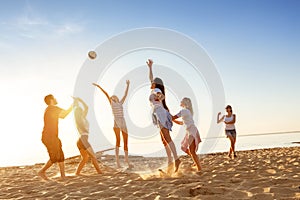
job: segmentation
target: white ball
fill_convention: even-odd
[[[88,57],[91,59],[95,59],[97,57],[97,53],[94,51],[89,51],[88,53]]]

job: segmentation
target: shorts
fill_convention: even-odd
[[[225,133],[227,137],[229,136],[233,136],[231,137],[236,138],[236,130],[234,129],[232,130],[225,130]]]
[[[88,141],[88,135],[80,135],[82,136],[78,139],[77,144],[77,146],[79,150],[86,150],[91,147],[90,143]]]
[[[57,137],[42,137],[42,141],[45,146],[46,146],[50,159],[52,163],[60,162],[64,162],[65,158],[64,159],[64,154],[62,150],[62,144],[59,138]]]
[[[114,128],[118,128],[119,129],[123,132],[128,133],[126,123],[124,118],[116,118],[118,119],[114,119]]]

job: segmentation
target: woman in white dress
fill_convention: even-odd
[[[183,108],[179,113],[172,117],[173,121],[174,120],[181,117],[183,121],[184,122],[175,122],[181,125],[185,124],[186,130],[186,134],[184,138],[181,143],[181,149],[186,153],[191,156],[194,162],[197,167],[197,170],[200,171],[201,169],[200,161],[197,154],[196,153],[198,149],[198,146],[201,141],[199,132],[197,128],[194,123],[193,116],[193,109],[191,100],[186,97],[182,99],[180,106]]]

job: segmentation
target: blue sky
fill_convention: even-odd
[[[146,27],[159,27],[172,29],[188,35],[204,47],[218,68],[224,84],[227,103],[232,104],[238,116],[239,133],[253,133],[300,130],[298,119],[300,111],[300,76],[300,2],[296,0],[276,1],[267,0],[261,1],[158,1],[56,1],[1,1],[0,14],[0,76],[1,102],[3,106],[1,121],[5,123],[2,134],[9,134],[8,144],[15,142],[14,138],[19,137],[20,127],[16,123],[23,127],[22,132],[31,135],[31,139],[40,137],[40,133],[43,125],[42,120],[43,111],[45,107],[42,101],[44,95],[51,92],[57,95],[62,107],[67,107],[72,101],[66,97],[72,94],[75,78],[82,64],[86,58],[86,52],[96,47],[102,42],[114,35],[130,29]],[[40,148],[44,148],[41,144],[37,143]]]

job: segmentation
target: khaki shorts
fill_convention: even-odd
[[[59,138],[57,137],[43,137],[42,140],[43,144],[46,146],[50,159],[52,163],[61,162],[63,162],[65,160],[63,151],[62,150],[62,144]]]
[[[125,120],[124,118],[118,118],[120,119],[115,119],[114,122],[114,128],[118,128],[119,129],[123,132],[128,133],[128,132]]]

